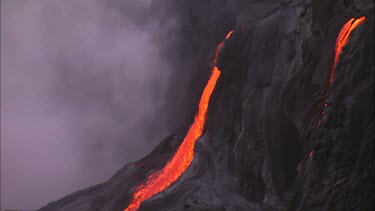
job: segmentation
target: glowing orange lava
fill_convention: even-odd
[[[214,89],[221,72],[216,65],[218,54],[224,43],[222,41],[216,50],[214,61],[214,66],[210,77],[201,97],[199,104],[199,109],[194,121],[182,143],[175,154],[162,170],[154,173],[148,177],[148,181],[137,188],[133,196],[133,198],[129,206],[124,211],[134,211],[138,209],[143,201],[144,201],[167,188],[181,176],[184,171],[188,168],[192,161],[194,156],[194,147],[196,141],[202,134],[205,123],[210,97]],[[231,35],[233,31],[230,31],[226,37],[227,40]]]
[[[329,80],[329,85],[331,86],[333,82],[336,67],[339,61],[339,56],[340,56],[342,52],[342,48],[347,44],[350,35],[353,30],[360,25],[366,20],[365,16],[363,16],[359,18],[352,18],[344,24],[344,25],[341,29],[336,40],[335,53],[334,61]],[[322,118],[325,114],[325,109],[330,105],[326,102],[320,107],[321,111],[320,109],[319,115],[317,119],[317,126],[321,125],[322,121]],[[328,87],[328,89],[323,91],[324,95],[322,96],[326,97],[322,100],[325,101],[327,100],[326,99],[330,93],[330,87]],[[309,154],[309,158],[313,157],[314,151],[315,150],[312,150]]]
[[[360,25],[365,21],[365,17],[363,16],[357,19],[353,18],[352,18],[348,21],[346,23],[342,28],[338,36],[336,41],[335,54],[334,62],[333,67],[331,73],[330,80],[330,84],[332,84],[335,71],[335,69],[339,60],[339,57],[342,52],[342,48],[347,44],[350,34],[356,27]]]

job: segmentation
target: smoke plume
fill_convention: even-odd
[[[171,64],[161,54],[161,47],[157,40],[161,30],[159,24],[148,17],[151,1],[104,1],[100,0],[60,1],[55,0],[15,1],[1,1],[1,195],[1,209],[34,209],[76,190],[104,181],[125,163],[137,160],[149,152],[161,138],[168,134],[164,117],[166,85],[170,79]]]

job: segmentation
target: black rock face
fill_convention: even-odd
[[[235,32],[225,43],[219,55],[218,66],[222,72],[210,100],[205,132],[196,144],[194,160],[181,178],[168,188],[143,203],[139,210],[296,210],[304,211],[317,210],[374,210],[375,193],[374,178],[374,3],[366,0],[324,1],[251,1],[236,0],[219,2],[184,1],[178,3],[181,8],[182,31],[186,32],[181,41],[187,40],[180,50],[187,48],[186,42],[193,48],[185,52],[187,67],[196,67],[189,77],[202,81],[207,78],[215,49],[232,26]],[[146,157],[135,163],[127,164],[105,183],[77,192],[44,207],[39,211],[112,211],[123,210],[130,202],[134,190],[147,179],[148,175],[164,166],[174,153],[185,135],[188,127],[183,127],[164,140]],[[351,17],[366,16],[366,21],[352,32],[348,43],[343,49],[329,93],[323,100],[329,104],[325,111],[321,124],[317,125],[315,121],[321,115],[316,107],[322,102],[322,93],[326,93],[327,85],[334,59],[336,38],[343,24]],[[193,90],[190,102],[197,103],[204,84]],[[169,1],[169,8],[175,5]],[[193,105],[188,111],[196,109]]]
[[[374,210],[374,108],[374,14],[369,14],[366,22],[353,33],[351,40],[344,49],[340,62],[337,67],[335,77],[331,91],[328,97],[328,111],[321,126],[314,131],[316,138],[312,146],[314,153],[311,159],[304,159],[301,164],[300,174],[299,178],[303,185],[300,189],[302,198],[298,200],[298,210]]]

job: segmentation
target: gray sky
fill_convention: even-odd
[[[150,2],[145,0],[124,1],[115,3],[87,0],[73,1],[40,0],[26,1],[6,0],[1,2],[1,170],[1,209],[34,209],[74,191],[106,180],[125,163],[137,160],[149,152],[168,132],[165,126],[165,118],[163,114],[163,105],[171,68],[169,63],[161,58],[160,49],[156,41],[159,31],[158,24],[150,22],[144,24],[144,17]]]

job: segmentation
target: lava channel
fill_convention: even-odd
[[[350,35],[353,30],[364,22],[366,18],[364,17],[366,16],[362,16],[362,17],[355,19],[356,18],[352,18],[348,21],[345,24],[338,35],[336,42],[335,51],[335,56],[333,65],[330,78],[330,85],[332,84],[334,77],[335,69],[339,61],[339,57],[342,52],[342,48],[347,44]]]
[[[329,96],[331,87],[334,80],[334,76],[337,64],[338,64],[340,55],[341,55],[343,47],[346,45],[349,39],[351,32],[365,21],[365,16],[363,16],[359,18],[352,18],[346,22],[342,28],[341,29],[336,40],[334,61],[332,69],[330,73],[329,84],[329,86],[327,90],[323,91],[325,97],[324,98],[324,103],[322,107],[321,105],[321,109],[320,113],[318,117],[318,125],[322,124],[322,119],[325,114],[329,104],[326,98]],[[313,150],[309,153],[309,157],[312,157],[313,155],[314,150]]]
[[[219,44],[216,50],[212,72],[207,84],[205,87],[199,103],[199,110],[195,117],[194,121],[189,130],[182,143],[175,154],[164,168],[150,175],[146,183],[141,185],[137,188],[129,205],[124,211],[134,211],[138,209],[143,201],[144,201],[166,189],[182,175],[192,162],[194,155],[194,147],[197,140],[202,134],[205,123],[210,97],[215,87],[217,81],[221,73],[219,69],[216,65],[218,55],[224,43],[224,41]],[[229,38],[233,31],[231,31],[226,36],[225,40]]]

